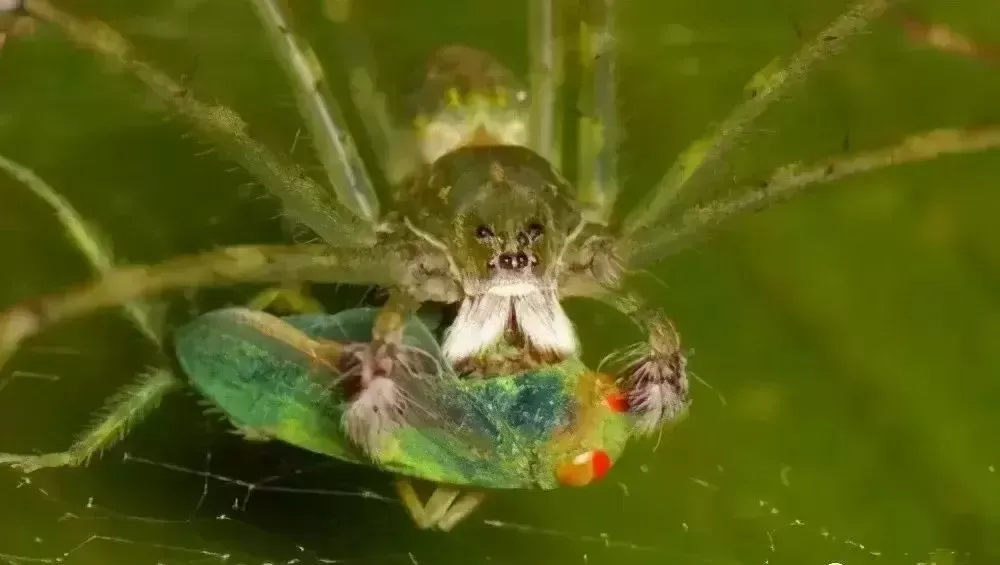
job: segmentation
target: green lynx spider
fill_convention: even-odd
[[[789,164],[736,196],[679,211],[680,198],[704,188],[760,115],[801,81],[817,63],[835,53],[889,8],[890,0],[862,0],[841,15],[782,66],[769,65],[752,79],[747,98],[722,123],[681,153],[639,207],[625,216],[613,212],[617,193],[613,1],[531,1],[532,44],[530,87],[521,91],[508,79],[454,70],[435,83],[433,71],[427,87],[452,103],[421,118],[415,135],[398,135],[398,124],[387,113],[374,86],[374,70],[364,56],[348,61],[354,104],[368,131],[378,163],[364,163],[341,119],[340,107],[328,95],[321,68],[307,45],[294,32],[278,0],[248,0],[287,75],[305,125],[328,178],[323,184],[246,135],[243,120],[230,108],[202,103],[194,94],[136,54],[122,36],[99,21],[83,21],[42,0],[2,4],[60,29],[75,44],[119,65],[193,127],[257,177],[289,215],[324,240],[319,244],[239,246],[168,260],[155,266],[104,267],[98,280],[70,291],[19,304],[0,315],[0,362],[6,361],[24,340],[61,321],[171,290],[243,282],[290,284],[308,282],[378,285],[391,289],[391,297],[375,325],[376,342],[399,340],[401,321],[422,301],[461,303],[461,312],[443,348],[452,364],[473,366],[498,331],[496,321],[514,315],[529,349],[542,361],[576,353],[576,337],[558,302],[569,297],[589,297],[608,302],[643,325],[649,337],[619,374],[640,429],[650,433],[685,408],[687,383],[678,336],[665,316],[627,289],[627,274],[654,264],[735,217],[758,210],[808,187],[881,167],[1000,146],[998,129],[935,131],[911,137],[898,145],[811,165]],[[576,148],[560,142],[555,100],[565,50],[582,62],[583,83]],[[119,402],[123,412],[141,402],[155,402],[175,381],[152,377]],[[578,47],[566,50],[554,29],[571,11],[579,23]],[[575,150],[582,166],[574,189],[558,174],[562,154]],[[103,441],[59,459],[52,465],[79,464],[108,445]],[[371,179],[378,170],[401,187],[393,195],[378,195]],[[459,90],[452,79],[489,79]],[[38,457],[6,455],[5,462],[19,464]],[[334,24],[342,31],[350,28],[345,10]]]

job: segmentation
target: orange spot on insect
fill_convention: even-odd
[[[620,413],[628,410],[628,403],[625,395],[619,392],[613,392],[604,396],[604,403],[611,411]]]
[[[595,450],[591,459],[591,464],[593,471],[593,476],[592,481],[601,479],[610,471],[612,464],[610,456],[605,452],[601,450]]]
[[[612,466],[612,461],[608,454],[601,450],[591,450],[579,454],[568,462],[564,463],[557,468],[556,474],[558,482],[565,486],[585,486],[605,476]]]

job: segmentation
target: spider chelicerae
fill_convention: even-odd
[[[372,344],[349,348],[350,362],[375,368],[392,378],[405,378],[399,345],[405,320],[425,301],[460,305],[441,345],[446,360],[469,379],[487,377],[497,362],[518,371],[578,355],[576,331],[560,305],[569,296],[600,299],[641,324],[648,339],[629,351],[615,374],[637,431],[647,435],[681,414],[688,405],[688,380],[679,337],[667,315],[632,289],[628,275],[653,265],[730,220],[783,199],[801,189],[879,167],[1000,144],[997,131],[941,131],[918,135],[897,146],[810,165],[788,165],[736,195],[683,209],[682,197],[705,188],[758,118],[811,70],[888,9],[890,0],[860,0],[781,65],[767,65],[749,82],[747,98],[711,131],[685,149],[632,211],[615,209],[619,192],[614,0],[534,0],[528,3],[531,32],[530,73],[525,85],[491,55],[463,46],[442,47],[429,62],[419,110],[409,123],[391,117],[374,84],[370,59],[361,49],[346,49],[351,100],[334,101],[319,63],[279,0],[250,0],[266,37],[283,68],[326,179],[318,179],[250,137],[240,116],[229,107],[202,102],[194,92],[137,55],[122,36],[101,22],[80,19],[43,0],[0,3],[11,14],[58,27],[74,44],[118,64],[206,138],[249,171],[281,203],[285,214],[320,239],[320,243],[234,246],[167,260],[157,265],[117,267],[98,261],[101,276],[84,286],[16,305],[0,315],[0,362],[6,361],[23,341],[57,323],[104,308],[122,306],[155,341],[162,338],[143,321],[141,299],[171,290],[250,282],[282,285],[254,303],[259,308],[278,298],[305,304],[293,287],[302,282],[374,285],[388,289],[389,298],[374,322]],[[99,432],[124,424],[108,420],[64,453],[36,456],[0,455],[0,460],[25,469],[83,463],[118,437]],[[559,111],[560,67],[569,60],[579,64],[576,112]],[[156,401],[177,382],[158,372],[116,402]],[[361,153],[344,123],[344,107],[358,113],[372,147]],[[333,34],[356,35],[345,9],[331,11]],[[365,449],[367,415],[357,410],[353,438]],[[2,167],[31,183],[31,173],[4,159]],[[574,48],[555,30],[572,21]],[[574,177],[567,180],[563,165],[571,154],[578,164]],[[364,404],[384,416],[387,412],[376,395]],[[516,345],[498,353],[498,341]],[[568,115],[573,136],[563,136]],[[393,190],[378,189],[382,178]]]

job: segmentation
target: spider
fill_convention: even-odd
[[[513,343],[504,362],[522,371],[568,359],[580,353],[576,333],[561,304],[568,297],[602,300],[639,323],[647,339],[629,351],[615,375],[636,430],[647,436],[684,413],[690,401],[685,357],[677,331],[667,315],[632,289],[630,274],[650,267],[732,219],[768,206],[803,188],[883,166],[998,145],[1000,136],[995,130],[930,132],[897,146],[814,165],[789,165],[747,191],[681,210],[682,198],[705,188],[760,115],[801,81],[817,63],[833,54],[887,10],[891,0],[860,0],[802,47],[784,66],[769,64],[751,79],[745,99],[715,128],[684,150],[634,210],[618,210],[617,113],[614,0],[532,0],[528,5],[531,33],[530,73],[525,85],[491,55],[465,46],[442,47],[430,61],[419,99],[423,104],[409,126],[389,115],[372,81],[371,58],[348,49],[352,100],[333,99],[320,65],[279,0],[250,0],[264,34],[283,68],[326,178],[318,180],[250,137],[240,116],[228,107],[210,104],[136,54],[122,36],[101,22],[83,21],[42,0],[26,0],[11,8],[60,29],[75,44],[121,65],[178,115],[244,167],[279,201],[287,215],[319,238],[321,243],[235,246],[167,260],[155,265],[108,268],[94,281],[70,290],[19,304],[0,314],[0,363],[5,362],[25,340],[62,321],[172,290],[250,282],[281,285],[257,305],[282,297],[302,304],[292,287],[301,282],[373,285],[389,289],[389,299],[374,318],[371,341],[345,361],[396,379],[406,379],[405,361],[398,357],[405,323],[423,302],[458,304],[458,313],[441,343],[444,360],[468,378],[487,375],[502,342]],[[580,92],[573,140],[562,139],[556,93],[562,88],[554,69],[569,55],[555,29],[561,20],[573,20],[579,27]],[[365,423],[395,413],[361,390],[357,397],[367,399],[352,425],[355,443],[371,452]],[[365,161],[345,123],[342,104],[352,104],[365,126],[374,160]],[[331,14],[339,32],[353,33],[347,10]],[[563,165],[575,153],[580,166],[574,179],[567,180]],[[101,446],[52,465],[83,462]],[[125,400],[159,397],[157,390],[142,389]],[[387,179],[394,190],[380,191],[377,178]],[[153,386],[173,386],[168,379],[152,379]]]

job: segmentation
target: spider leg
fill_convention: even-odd
[[[788,199],[811,186],[819,186],[855,175],[907,164],[932,160],[942,156],[972,153],[1000,149],[1000,123],[990,126],[971,129],[939,129],[912,135],[896,144],[809,164],[793,163],[778,168],[763,182],[748,185],[733,191],[733,196],[712,201],[686,211],[670,230],[648,227],[630,237],[632,252],[628,264],[633,268],[644,268],[686,248],[710,233],[738,219]]]
[[[106,24],[94,19],[83,20],[57,8],[45,0],[26,0],[25,9],[34,18],[59,28],[69,40],[130,74],[146,87],[147,91],[158,99],[174,113],[182,117],[202,136],[216,145],[253,175],[273,195],[278,198],[289,213],[326,241],[338,245],[374,245],[374,233],[360,219],[345,208],[329,190],[320,186],[299,168],[289,163],[249,136],[246,130],[246,124],[238,114],[226,106],[208,104],[195,98],[190,90],[150,63],[140,58],[122,35]]]
[[[182,384],[169,370],[157,368],[140,375],[136,382],[123,388],[107,402],[104,415],[96,419],[77,439],[66,451],[41,454],[20,454],[0,453],[0,464],[9,465],[24,472],[30,472],[42,468],[85,465],[89,460],[125,437],[131,428],[156,407],[167,394],[180,388]]]
[[[454,488],[440,487],[436,488],[426,503],[421,502],[420,498],[410,481],[401,477],[396,479],[396,487],[400,500],[418,527],[422,529],[435,528],[444,532],[450,531],[480,505],[485,498],[485,494],[477,492],[463,494]]]
[[[347,129],[340,111],[328,90],[321,66],[307,43],[294,33],[289,20],[278,0],[253,0],[252,4],[279,60],[287,74],[296,97],[298,107],[314,145],[317,155],[325,170],[330,184],[336,192],[342,204],[363,220],[369,233],[377,231],[380,218],[379,200],[367,170]]]
[[[106,450],[125,437],[132,427],[159,405],[166,395],[183,387],[184,383],[167,368],[151,368],[133,383],[123,388],[106,402],[104,411],[77,439],[66,451],[41,454],[22,454],[0,453],[0,465],[6,464],[27,473],[43,468],[84,465],[91,459]],[[238,434],[251,441],[267,441],[269,437],[250,427],[231,422]],[[222,412],[210,407],[208,411]],[[157,346],[162,340],[156,339]]]
[[[412,349],[404,346],[404,332],[407,320],[416,313],[420,303],[400,288],[392,288],[387,303],[380,308],[373,323],[370,342],[359,343],[351,353],[361,377],[359,387],[344,415],[344,425],[350,439],[374,459],[378,459],[380,453],[384,448],[383,442],[387,432],[392,428],[403,425],[409,411],[405,391],[421,371],[419,359],[414,357]]]
[[[578,106],[580,114],[578,119],[579,153],[578,200],[584,208],[587,220],[606,226],[618,193],[617,160],[618,144],[617,89],[615,73],[616,55],[614,32],[614,0],[584,0],[581,5],[582,15],[580,35],[580,62],[582,66],[582,79],[581,96]]]
[[[169,369],[157,368],[140,375],[136,382],[124,388],[106,403],[105,414],[88,427],[66,451],[37,455],[0,453],[0,464],[7,464],[27,473],[45,467],[73,466],[83,464],[124,437],[135,424],[156,407],[165,395],[180,387],[181,383]],[[65,198],[30,169],[0,155],[0,168],[19,181],[52,208],[69,238],[95,271],[103,275],[114,271],[114,260],[111,251],[102,243],[101,239]],[[151,304],[134,299],[123,304],[123,312],[141,333],[158,346],[163,345],[162,333]]]
[[[31,169],[0,155],[0,168],[9,175],[20,182],[52,209],[70,241],[79,250],[95,272],[102,274],[110,273],[114,268],[114,257],[106,241],[75,209],[70,202]],[[156,344],[162,343],[162,333],[156,308],[151,304],[138,300],[123,304],[123,312],[140,332]]]
[[[847,41],[864,32],[872,22],[885,12],[893,0],[860,0],[798,51],[784,67],[768,64],[751,80],[749,98],[740,104],[714,129],[687,147],[677,158],[647,198],[628,215],[623,224],[624,234],[630,235],[644,228],[661,224],[682,191],[699,189],[708,181],[738,143],[751,129],[760,116],[807,76],[816,64],[842,50]]]
[[[556,23],[558,15],[557,4],[558,0],[528,0],[530,35],[529,39],[530,59],[530,108],[528,132],[528,146],[558,168],[563,169],[559,152],[559,138],[557,114],[557,88],[560,81],[563,53],[563,47],[556,33]]]
[[[305,285],[298,283],[286,283],[263,290],[252,298],[248,304],[249,309],[258,310],[276,309],[296,313],[324,313],[325,309],[322,304],[308,293]]]
[[[390,286],[407,277],[408,251],[388,245],[369,250],[303,244],[283,246],[234,246],[195,255],[178,257],[153,266],[124,266],[105,273],[95,281],[65,292],[42,297],[20,304],[0,314],[0,367],[23,341],[53,325],[103,308],[123,305],[141,298],[177,289],[229,285],[241,282],[283,283],[290,281],[332,282],[350,284]]]
[[[665,424],[678,419],[685,414],[690,403],[688,377],[686,371],[686,358],[680,344],[680,336],[673,324],[661,311],[645,304],[636,294],[626,291],[616,291],[592,297],[608,304],[629,317],[640,326],[646,336],[645,340],[622,352],[608,357],[618,366],[614,374],[624,395],[637,432],[642,435],[652,435]]]
[[[349,93],[362,121],[376,158],[390,185],[395,186],[413,173],[419,162],[416,140],[410,127],[403,128],[390,110],[388,96],[378,87],[378,70],[368,38],[351,19],[352,2],[348,0],[327,0],[324,4],[326,16],[335,26],[335,35],[340,41],[340,57],[347,68]]]

